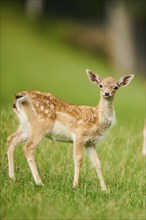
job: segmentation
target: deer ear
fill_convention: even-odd
[[[96,84],[100,84],[101,82],[101,80],[99,76],[91,71],[92,70],[86,69],[86,72],[89,79],[92,83]]]
[[[127,86],[129,83],[130,85],[130,83],[134,77],[134,74],[132,74],[125,76],[121,77],[118,81],[118,86],[121,87]]]

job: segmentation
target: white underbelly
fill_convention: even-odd
[[[46,137],[56,141],[65,142],[73,142],[73,134],[70,129],[70,128],[61,123],[62,122],[56,121],[53,126],[51,130],[46,136]]]

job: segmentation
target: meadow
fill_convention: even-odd
[[[15,131],[18,125],[18,121],[12,110],[13,95],[22,90],[39,90],[45,92],[50,92],[66,101],[80,105],[97,105],[99,98],[99,92],[97,88],[88,81],[85,70],[87,68],[98,72],[101,77],[108,75],[114,76],[118,79],[123,73],[118,72],[106,61],[103,58],[88,54],[87,52],[71,46],[62,40],[62,29],[66,30],[66,24],[60,21],[41,23],[37,25],[34,23],[29,23],[19,11],[2,8],[1,13],[1,84],[1,157],[0,161],[1,165],[1,176],[0,180],[1,196],[1,209],[0,214],[2,220],[15,219],[91,219],[124,220],[128,219],[133,220],[142,220],[146,219],[145,210],[145,160],[141,153],[142,147],[142,133],[144,117],[144,86],[143,79],[136,73],[133,81],[129,86],[118,91],[115,100],[115,107],[117,118],[117,124],[110,131],[104,140],[98,145],[97,152],[101,160],[103,173],[106,183],[110,191],[107,193],[101,191],[98,179],[94,169],[91,169],[85,153],[80,176],[80,186],[75,191],[72,187],[73,173],[73,168],[72,145],[55,142],[45,139],[41,142],[36,150],[36,159],[39,167],[40,173],[45,185],[42,187],[36,187],[23,154],[22,145],[16,149],[15,160],[16,182],[11,182],[8,177],[7,150],[6,142],[8,135]]]

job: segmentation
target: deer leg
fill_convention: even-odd
[[[41,138],[40,136],[35,135],[35,137],[30,137],[25,146],[24,147],[24,153],[29,166],[31,171],[36,184],[37,185],[43,185],[43,183],[39,175],[39,174],[36,162],[35,161],[35,156],[34,154],[35,148],[39,142],[40,142]]]
[[[93,146],[86,146],[86,148],[87,154],[91,162],[92,166],[96,168],[96,170],[100,183],[100,184],[102,191],[106,191],[107,189],[106,185],[105,184],[101,169],[101,165],[100,161],[96,152],[96,147],[95,145]]]
[[[8,163],[9,175],[10,179],[15,180],[14,164],[14,153],[16,146],[27,139],[27,134],[22,130],[18,130],[18,131],[9,136],[7,140],[8,150],[7,152],[8,156]]]
[[[79,174],[82,163],[82,153],[83,143],[79,141],[76,140],[73,147],[74,159],[74,177],[73,186],[75,189],[78,185],[79,181]]]

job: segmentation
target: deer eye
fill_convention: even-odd
[[[119,88],[116,84],[116,86],[114,86],[114,89],[117,90]]]
[[[103,88],[103,85],[101,84],[98,85],[100,86],[98,87]]]

